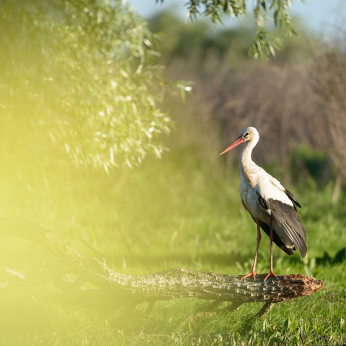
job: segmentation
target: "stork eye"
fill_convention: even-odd
[[[245,139],[249,134],[248,132],[244,134]]]

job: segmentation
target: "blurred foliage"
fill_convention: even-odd
[[[150,19],[149,24],[150,30],[156,33],[160,33],[165,38],[160,41],[162,58],[167,65],[175,64],[175,67],[179,64],[183,65],[186,71],[193,72],[198,71],[199,75],[207,71],[209,62],[213,64],[212,60],[220,61],[224,60],[228,60],[229,64],[233,64],[235,59],[243,59],[250,60],[248,57],[248,48],[251,43],[251,27],[247,26],[235,29],[223,29],[213,30],[209,22],[203,21],[191,22],[183,23],[173,12],[161,12]]]
[[[225,74],[225,70],[240,73],[252,67],[259,69],[268,63],[259,63],[253,60],[248,54],[249,45],[251,45],[254,26],[250,19],[242,22],[239,26],[232,28],[219,26],[216,30],[207,20],[202,20],[191,22],[182,22],[172,8],[170,11],[161,12],[150,18],[149,25],[150,30],[155,33],[160,34],[164,38],[159,40],[162,56],[160,59],[167,65],[171,66],[175,69],[180,69],[181,75],[187,74],[190,79],[192,73],[199,76],[208,74],[208,77]],[[287,38],[283,35],[279,36],[281,40],[281,51],[277,52],[276,59],[271,62],[275,64],[290,63],[296,63],[311,58],[313,54],[313,46],[316,41],[315,35],[306,28],[299,18],[295,18],[299,35],[292,38]],[[171,74],[176,75],[176,71]]]
[[[308,174],[319,186],[324,186],[332,179],[335,174],[335,167],[332,162],[332,161],[325,152],[320,149],[314,149],[310,147],[305,145],[300,145],[297,149],[292,151],[290,159],[290,163],[292,175],[294,181],[302,183]]]
[[[312,143],[322,148],[333,161],[338,170],[343,177],[344,182],[346,182],[346,153],[345,149],[346,145],[346,101],[345,97],[346,91],[346,74],[345,70],[346,56],[345,46],[346,42],[346,35],[340,37],[326,43],[323,50],[318,54],[316,54],[309,76],[309,99],[310,106],[308,109],[307,116],[313,130],[310,134]]]
[[[108,170],[110,166],[125,163],[129,166],[139,164],[149,152],[160,158],[164,149],[157,135],[170,132],[171,122],[169,115],[161,110],[160,106],[167,92],[178,93],[184,96],[187,85],[183,82],[169,82],[162,77],[163,66],[152,63],[152,58],[160,55],[156,45],[157,37],[148,30],[146,22],[123,1],[54,0],[42,1],[5,0],[0,3],[0,29],[2,33],[0,39],[0,96],[1,146],[8,149],[16,142],[25,150],[25,145],[32,145],[32,155],[37,155],[46,149],[48,141],[57,142],[78,163],[86,163]]]
[[[280,48],[280,40],[270,34],[266,29],[266,23],[268,18],[268,14],[271,14],[275,26],[278,27],[280,32],[284,31],[287,36],[297,35],[293,27],[290,12],[292,0],[257,0],[253,8],[254,22],[256,26],[256,35],[251,44],[250,53],[257,59],[264,59],[271,55],[276,56],[275,49]],[[198,15],[209,16],[215,26],[218,22],[222,22],[223,16],[231,16],[237,18],[246,15],[247,11],[247,4],[246,0],[190,0],[186,3],[191,19],[196,19]],[[166,0],[155,0],[158,2],[163,2]]]

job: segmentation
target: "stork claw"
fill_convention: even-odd
[[[277,279],[278,279],[277,275],[274,274],[272,270],[270,270],[270,271],[267,275],[264,280],[265,281],[269,278],[267,277],[273,276]]]
[[[257,273],[253,270],[252,271],[252,272],[242,277],[241,280],[242,280],[251,276],[252,276],[255,281]]]

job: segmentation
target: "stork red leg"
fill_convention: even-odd
[[[267,277],[273,276],[277,279],[278,279],[276,275],[273,272],[273,237],[272,224],[272,220],[270,217],[270,271],[267,275],[264,280],[265,281],[269,278]]]
[[[258,252],[259,246],[261,239],[261,235],[259,221],[260,220],[256,219],[257,229],[257,243],[255,256],[253,265],[251,273],[248,274],[242,277],[241,279],[244,279],[248,277],[252,276],[255,281],[256,274],[255,270],[257,259]]]

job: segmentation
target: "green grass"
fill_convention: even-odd
[[[146,274],[174,267],[187,267],[199,270],[213,271],[237,275],[250,272],[256,244],[256,229],[254,223],[241,204],[238,191],[239,175],[236,166],[227,174],[222,163],[207,162],[208,155],[198,155],[193,147],[176,146],[160,160],[147,159],[142,167],[134,170],[120,169],[110,175],[82,168],[72,169],[57,158],[49,161],[49,165],[36,164],[35,159],[21,161],[17,159],[7,162],[2,170],[0,206],[1,214],[8,216],[22,215],[38,221],[51,228],[83,253],[95,255],[80,239],[79,235],[105,257],[109,266],[116,271],[129,274]],[[62,301],[60,291],[50,284],[30,289],[2,289],[0,300],[0,343],[6,345],[275,345],[341,345],[346,342],[346,281],[345,260],[331,260],[346,244],[346,204],[344,195],[336,207],[331,205],[332,183],[320,189],[311,181],[305,185],[299,185],[294,192],[303,206],[302,219],[311,236],[308,240],[308,256],[303,262],[298,255],[290,257],[278,249],[274,249],[274,271],[278,274],[303,273],[324,280],[325,289],[311,296],[277,304],[264,319],[256,320],[249,330],[243,331],[243,323],[260,309],[261,304],[246,304],[233,314],[227,313],[227,302],[214,313],[201,314],[189,319],[201,306],[207,306],[209,302],[196,299],[183,299],[157,303],[150,315],[144,314],[146,303],[139,305],[134,310],[97,308],[70,305]],[[0,251],[3,266],[19,271],[38,249],[26,241],[1,235]],[[265,235],[260,246],[258,272],[265,273],[269,268],[269,239]]]

